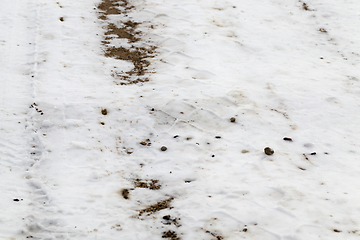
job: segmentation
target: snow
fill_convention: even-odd
[[[100,0],[56,1],[13,0],[0,2],[0,68],[1,74],[0,107],[0,239],[155,239],[168,238],[164,233],[174,231],[179,239],[266,239],[273,240],[358,239],[360,234],[360,150],[360,129],[358,124],[360,105],[360,41],[360,6],[357,1],[311,0],[262,0],[254,1],[234,0],[208,1],[186,0],[134,0],[129,2],[134,8],[126,14],[110,15],[108,21],[118,23],[130,20],[143,23],[136,28],[143,33],[139,46],[156,46],[156,56],[150,59],[148,82],[121,86],[111,74],[115,68],[125,72],[131,70],[133,63],[105,57],[103,44],[106,23],[98,18]],[[163,201],[169,201],[169,207],[153,212],[140,211]],[[137,183],[147,186],[153,181],[161,188],[157,189],[140,187]],[[118,39],[110,43],[128,47],[130,43]],[[268,146],[276,152],[267,156],[263,149]],[[124,197],[124,189],[128,191],[128,197]],[[293,139],[285,142],[284,137]]]

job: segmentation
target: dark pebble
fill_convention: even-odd
[[[162,146],[161,149],[161,151],[166,151],[167,149],[167,147],[166,146]]]
[[[128,189],[123,189],[121,193],[124,199],[129,199],[129,195],[130,193]]]
[[[274,150],[269,147],[264,148],[264,151],[266,155],[273,155],[274,154]]]
[[[236,118],[235,117],[231,117],[230,120],[231,122],[235,122],[236,120]]]
[[[164,218],[162,219],[167,220],[171,220],[171,216],[170,215],[166,215],[162,217]]]
[[[108,111],[107,113],[107,109],[102,109],[101,111],[102,115],[107,115]]]
[[[16,201],[17,202],[21,200],[17,199],[13,199],[13,201]]]
[[[293,140],[292,139],[288,137],[284,137],[283,139],[284,141],[288,141],[292,142]]]
[[[312,152],[311,155],[316,155],[316,152]]]
[[[146,145],[148,144],[145,142],[140,142],[140,144],[145,146]]]
[[[215,138],[220,139],[222,137],[220,136],[215,136]]]

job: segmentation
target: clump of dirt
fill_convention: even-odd
[[[175,199],[173,198],[169,198],[169,199],[159,202],[144,209],[140,210],[139,211],[139,216],[140,216],[145,213],[147,213],[148,216],[152,214],[161,210],[167,209],[167,208],[171,209],[172,207],[170,205],[171,201]]]
[[[134,184],[136,188],[147,188],[153,190],[157,190],[161,188],[161,185],[159,184],[159,180],[157,180],[151,179],[150,181],[148,180],[135,179]]]
[[[177,235],[175,231],[172,231],[170,230],[166,232],[163,232],[162,238],[168,238],[172,240],[180,240],[180,239]]]
[[[269,147],[265,147],[267,148],[264,148],[264,153],[267,155],[273,155],[274,154],[274,150]]]
[[[122,195],[124,199],[129,199],[129,195],[130,195],[129,189],[124,189],[121,191],[121,195]]]
[[[151,140],[150,139],[146,139],[145,141],[140,142],[141,145],[146,146],[151,146]]]
[[[139,23],[140,25],[140,23],[128,21],[129,22],[133,24],[131,25],[127,25],[132,27],[123,27],[120,28],[115,25],[116,24],[111,23],[107,26],[107,30],[108,30],[105,34],[106,37],[105,38],[106,41],[103,41],[104,44],[109,44],[108,40],[110,40],[114,38],[110,36],[112,35],[116,35],[118,39],[119,38],[126,38],[131,43],[137,42],[141,39],[136,37],[135,36],[134,30]]]
[[[136,8],[126,0],[104,0],[98,7],[99,11],[99,19],[103,20],[107,23],[105,37],[102,42],[105,48],[104,55],[111,58],[132,62],[134,66],[133,69],[127,72],[118,71],[115,66],[111,76],[121,81],[115,81],[116,84],[121,85],[135,84],[137,83],[150,81],[144,76],[147,72],[150,62],[146,59],[154,57],[156,46],[143,47],[135,46],[134,44],[139,42],[146,46],[145,41],[141,41],[142,31],[136,31],[137,26],[141,24],[140,22],[131,21],[131,20],[124,21],[116,25],[108,20],[107,15],[123,15],[127,18],[127,12]],[[126,39],[131,45],[130,49],[122,46],[118,47],[111,44],[112,39]]]
[[[102,11],[102,12],[100,15],[100,19],[104,20],[107,19],[106,15],[116,15],[128,11],[135,7],[133,6],[131,6],[128,2],[127,0],[103,0],[103,1],[99,6],[98,4],[98,9]],[[121,7],[122,9],[119,8]]]
[[[134,75],[138,76],[142,76],[146,74],[147,68],[150,64],[150,62],[146,60],[146,58],[153,57],[153,55],[155,47],[152,47],[148,49],[143,47],[134,47],[134,46],[130,49],[129,49],[122,47],[108,47],[105,51],[105,56],[121,60],[130,61],[134,64],[134,68],[130,71],[126,72],[126,75],[125,75],[121,73],[114,73],[113,76],[119,77],[123,77],[124,79],[128,79],[129,77]],[[137,81],[141,81],[139,77]]]
[[[303,10],[308,11],[315,11],[309,7],[306,3],[301,1],[301,0],[298,1],[303,4],[301,5],[303,6],[301,6]]]
[[[107,109],[102,109],[101,111],[102,115],[107,115],[108,113]]]
[[[181,224],[177,221],[181,219],[179,218],[173,218],[169,215],[165,215],[164,217],[163,215],[163,219],[162,223],[165,225],[169,225],[173,224],[177,227],[181,227]]]

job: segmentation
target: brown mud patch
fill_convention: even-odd
[[[151,190],[157,190],[161,188],[161,185],[159,184],[159,180],[153,180],[155,179],[147,180],[135,179],[134,184],[136,189],[137,188],[147,188]]]
[[[179,218],[172,218],[171,215],[166,215],[164,216],[163,217],[162,224],[167,225],[172,225],[172,224],[176,226],[176,227],[180,227],[182,226],[178,221],[182,220]]]
[[[129,199],[130,192],[129,189],[124,189],[122,190],[121,190],[120,194],[121,192],[121,194],[124,199]]]
[[[131,6],[128,2],[127,0],[103,0],[101,4],[98,5],[98,10],[99,8],[102,12],[100,15],[100,19],[104,20],[107,19],[107,15],[112,15],[121,14],[130,10],[134,8],[134,6]]]
[[[169,198],[169,199],[159,202],[144,209],[140,210],[139,211],[139,216],[142,216],[142,214],[147,213],[148,217],[149,216],[154,213],[168,208],[170,209],[172,208],[170,204],[173,199],[174,201],[174,198]]]
[[[110,22],[108,15],[122,15],[126,18],[128,18],[128,13],[136,8],[126,0],[103,0],[103,2],[97,6],[99,13],[99,18],[106,23],[104,38],[102,42],[104,49],[104,55],[107,57],[125,61],[131,61],[134,67],[129,71],[125,72],[115,66],[111,74],[116,79],[115,82],[118,85],[125,85],[150,81],[145,75],[149,72],[148,69],[150,63],[147,59],[154,57],[156,46],[150,46],[141,38],[143,33],[136,28],[142,23],[133,21],[129,19],[114,23]],[[127,41],[131,47],[117,46],[111,42],[117,39],[122,39]]]
[[[176,232],[174,231],[168,230],[170,231],[164,232],[163,233],[162,238],[168,238],[172,240],[180,240],[180,238],[178,237]]]

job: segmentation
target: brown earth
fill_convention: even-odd
[[[144,209],[140,210],[139,211],[139,215],[140,217],[143,213],[147,213],[147,215],[150,215],[161,210],[163,210],[168,208],[172,209],[171,208],[170,204],[173,199],[174,201],[174,198],[169,198],[169,199],[159,202]]]
[[[111,76],[121,81],[115,81],[116,84],[121,85],[135,84],[141,82],[146,82],[150,80],[144,75],[147,73],[150,62],[146,59],[154,57],[156,46],[142,47],[135,46],[134,43],[145,42],[141,40],[142,31],[136,31],[136,28],[142,23],[129,20],[119,23],[118,26],[110,22],[107,16],[112,15],[126,15],[132,10],[136,8],[126,0],[103,0],[103,2],[98,5],[99,14],[99,18],[107,24],[104,39],[102,42],[104,47],[104,56],[112,58],[132,62],[134,66],[133,69],[125,73],[119,69],[119,72],[115,66]],[[126,39],[131,44],[130,48],[121,47],[116,47],[111,44],[112,39]]]

